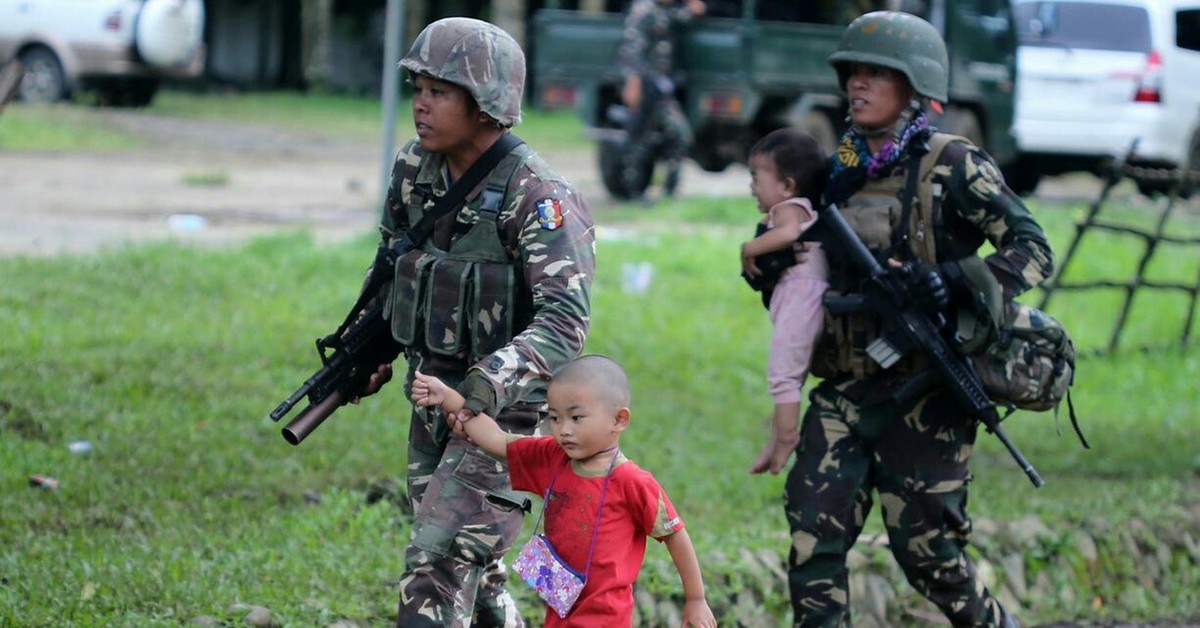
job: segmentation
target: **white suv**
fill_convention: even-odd
[[[0,0],[0,63],[16,57],[23,63],[26,72],[17,96],[25,101],[50,102],[65,98],[77,89],[95,87],[104,103],[121,106],[143,106],[150,103],[163,78],[188,78],[201,75],[204,65],[205,48],[203,43],[204,7],[202,0]]]
[[[1014,130],[1020,154],[1017,166],[1009,174],[1010,186],[1020,192],[1032,191],[1041,176],[1081,170],[1099,173],[1105,162],[1127,154],[1136,138],[1133,164],[1169,170],[1181,166],[1200,143],[1200,0],[1015,0],[1013,7],[1019,37],[1016,118]],[[1166,190],[1171,179],[1151,177],[1137,181],[1140,190],[1147,194]],[[1200,155],[1191,154],[1192,170],[1200,169]]]

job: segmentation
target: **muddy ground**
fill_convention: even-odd
[[[377,217],[383,151],[379,141],[352,142],[298,132],[284,132],[259,126],[165,117],[148,113],[81,107],[70,114],[97,118],[105,125],[134,132],[146,138],[146,148],[115,152],[46,153],[0,150],[0,255],[26,254],[39,256],[91,252],[124,244],[173,237],[192,242],[232,242],[279,229],[312,227],[319,238],[340,238],[372,230]],[[593,152],[559,153],[542,151],[549,162],[572,181],[588,199],[601,223],[605,209],[614,206],[600,184]],[[749,178],[745,169],[737,165],[720,174],[705,173],[690,163],[683,178],[681,196],[747,196]],[[1100,186],[1094,178],[1077,176],[1050,180],[1038,191],[1042,198],[1056,203],[1096,197]],[[407,138],[408,129],[399,129],[397,142]]]

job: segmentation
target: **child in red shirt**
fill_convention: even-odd
[[[545,508],[545,535],[563,560],[588,579],[583,591],[564,619],[548,607],[544,626],[592,626],[610,628],[632,625],[634,583],[644,560],[647,536],[665,543],[682,580],[686,600],[682,626],[716,628],[716,621],[706,601],[699,564],[690,538],[668,497],[653,476],[619,453],[619,435],[630,423],[630,394],[627,376],[617,363],[600,355],[587,355],[576,359],[551,382],[548,392],[549,420],[553,436],[521,436],[503,432],[491,417],[462,409],[463,397],[439,379],[416,373],[411,396],[418,406],[441,405],[456,434],[464,435],[489,454],[508,461],[513,489],[549,496]]]

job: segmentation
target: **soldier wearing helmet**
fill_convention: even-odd
[[[494,417],[507,432],[531,434],[543,416],[548,380],[581,352],[590,324],[590,286],[594,269],[594,227],[589,208],[583,198],[524,142],[510,148],[456,205],[434,222],[431,234],[394,260],[394,276],[385,292],[385,314],[407,362],[406,391],[417,371],[442,378],[468,399],[461,420],[483,411]],[[527,500],[511,490],[506,464],[488,456],[463,437],[453,437],[438,407],[413,408],[408,435],[407,482],[414,518],[400,589],[398,626],[519,626],[523,623],[505,586],[507,578],[502,558],[519,533]],[[383,249],[389,250],[406,236],[469,169],[520,122],[525,69],[524,53],[510,35],[488,22],[454,16],[427,25],[400,63],[414,86],[412,110],[417,135],[397,155],[380,226]],[[371,394],[391,378],[390,365],[383,365],[364,394]]]
[[[813,357],[813,373],[823,378],[810,394],[810,404],[801,423],[797,459],[787,478],[785,507],[792,538],[788,578],[796,626],[842,626],[849,622],[847,554],[861,531],[877,494],[892,552],[912,586],[934,603],[957,626],[1016,626],[1016,621],[983,585],[964,550],[972,528],[967,512],[968,464],[978,427],[945,391],[905,388],[922,369],[921,356],[907,357],[885,370],[869,357],[867,348],[885,323],[863,309],[825,307],[823,335]],[[943,313],[966,353],[980,346],[995,328],[1001,302],[1029,289],[1052,274],[1052,254],[1043,231],[1017,196],[1006,186],[993,159],[964,138],[940,133],[927,123],[926,106],[939,110],[948,97],[946,48],[937,30],[923,19],[906,13],[882,11],[865,14],[850,23],[830,59],[849,104],[849,125],[836,150],[824,200],[836,204],[867,247],[893,265],[910,268],[909,292],[922,307]],[[863,277],[834,249],[829,253],[830,287],[825,299],[856,296]],[[996,248],[983,258],[977,251],[985,240]]]
[[[635,0],[629,4],[616,59],[622,76],[621,98],[632,114],[626,128],[629,134],[629,144],[624,152],[622,180],[630,196],[640,196],[644,185],[639,185],[647,161],[658,156],[646,140],[653,130],[658,130],[664,136],[661,157],[665,160],[666,172],[663,186],[666,197],[673,195],[678,185],[682,164],[693,142],[693,131],[680,105],[676,91],[677,84],[676,41],[678,27],[695,16],[705,14],[708,8],[703,0]]]

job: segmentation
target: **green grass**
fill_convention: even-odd
[[[269,607],[278,625],[311,626],[347,619],[366,625],[390,625],[408,530],[408,516],[391,499],[368,505],[370,487],[403,480],[407,406],[396,384],[359,406],[344,408],[298,448],[287,445],[266,415],[318,366],[312,341],[342,319],[374,250],[371,234],[345,244],[320,245],[306,233],[286,233],[225,250],[165,243],[60,259],[0,259],[0,327],[7,331],[0,365],[0,626],[172,626],[205,614],[236,623],[246,603]],[[738,277],[736,251],[758,217],[749,198],[687,199],[602,211],[590,350],[611,355],[627,367],[634,386],[633,422],[622,447],[663,482],[686,519],[700,554],[739,547],[785,552],[788,540],[780,509],[783,477],[750,477],[745,471],[764,440],[763,422],[771,408],[763,380],[769,325],[758,298]],[[1200,353],[1176,348],[1191,303],[1180,291],[1138,291],[1117,354],[1101,358],[1090,351],[1107,346],[1125,296],[1118,290],[1056,294],[1049,310],[1066,323],[1082,351],[1073,400],[1093,450],[1080,448],[1064,415],[1018,413],[1004,427],[1048,482],[1035,491],[995,439],[982,433],[973,463],[972,514],[1010,521],[1034,513],[1057,531],[1094,519],[1172,521],[1196,502],[1200,457],[1194,445]],[[200,94],[166,91],[143,113],[250,123],[368,141],[379,134],[380,104],[365,97],[294,93]],[[119,150],[138,146],[138,138],[106,129],[91,107],[10,107],[0,117],[0,150]],[[1065,272],[1066,280],[1130,279],[1144,248],[1135,237],[1093,232]],[[518,132],[541,150],[589,150],[580,125],[569,113],[528,112]],[[1165,604],[1110,599],[1108,618],[1195,617],[1196,599],[1182,588]],[[1154,281],[1195,283],[1200,256],[1192,247],[1164,245],[1147,269]],[[1086,207],[1034,207],[1060,257]],[[1085,594],[1022,615],[1027,624],[1095,615]],[[623,266],[652,264],[652,287],[643,294],[624,290]],[[1149,228],[1156,218],[1150,208],[1113,203],[1113,217]],[[1200,233],[1195,212],[1182,212],[1167,225],[1175,236]],[[184,175],[193,185],[221,185],[226,173],[217,169]],[[30,474],[51,475],[62,483],[56,491],[28,486]],[[91,453],[71,454],[69,442],[91,441]],[[402,104],[397,139],[412,126]],[[647,586],[674,587],[670,573]],[[536,608],[526,590],[517,586],[527,609]],[[654,548],[650,560],[666,561],[665,550]],[[875,514],[866,531],[882,531]]]
[[[382,105],[378,99],[361,96],[286,91],[235,93],[200,93],[163,90],[146,109],[128,111],[134,115],[159,115],[272,126],[284,131],[305,133],[340,141],[378,141],[382,132]],[[0,116],[0,150],[118,150],[138,147],[142,144],[138,136],[108,128],[96,113],[100,109],[81,103],[56,105],[49,107],[12,103]],[[524,122],[514,131],[541,151],[586,150],[589,145],[580,120],[570,111],[541,112],[525,106]],[[403,98],[397,105],[395,124],[396,141],[401,143],[413,135],[410,102]]]
[[[386,626],[392,617],[409,519],[389,500],[367,505],[367,488],[386,480],[403,480],[407,406],[396,384],[358,406],[344,408],[299,447],[288,446],[265,415],[318,366],[311,341],[342,318],[374,249],[370,234],[348,244],[320,245],[303,233],[291,233],[224,250],[163,243],[68,259],[0,259],[0,327],[7,330],[0,373],[0,625],[169,626],[203,614],[235,622],[241,603],[267,606],[281,626],[312,626],[345,619]],[[603,214],[594,293],[594,326],[587,349],[611,355],[626,367],[633,383],[633,420],[622,447],[661,480],[686,519],[700,553],[740,546],[784,551],[788,542],[780,510],[782,476],[752,477],[745,472],[764,438],[763,421],[771,409],[763,374],[770,326],[757,297],[737,277],[736,250],[755,218],[749,199],[679,201]],[[1200,463],[1194,444],[1200,356],[1192,349],[1081,357],[1073,398],[1093,450],[1080,449],[1063,415],[1019,413],[1004,426],[1048,482],[1035,491],[995,439],[982,434],[973,465],[972,513],[976,516],[1010,521],[1034,513],[1059,531],[1091,518],[1169,520],[1194,502]],[[1105,344],[1113,298],[1063,294],[1050,310],[1068,322],[1082,348]],[[1176,300],[1149,292],[1140,295],[1130,327],[1150,340],[1170,341],[1182,307]],[[1117,270],[1138,252],[1135,244],[1115,240],[1079,253],[1079,271]],[[1108,606],[1111,618],[1194,616],[1194,601],[1182,591],[1173,605]],[[1038,211],[1060,252],[1082,207]],[[1088,598],[1027,613],[1028,623],[1093,615]],[[651,288],[640,295],[623,290],[622,266],[645,262],[655,268]],[[33,489],[25,480],[32,473],[59,478],[58,490]],[[1194,281],[1195,267],[1175,261],[1160,271]],[[93,443],[91,454],[71,454],[66,446],[77,439]],[[875,514],[867,531],[880,531]]]
[[[138,148],[144,144],[136,135],[122,131],[106,128],[85,108],[70,104],[60,104],[51,106],[10,103],[0,115],[0,151],[36,150],[41,151],[67,151],[82,150],[111,151]]]

